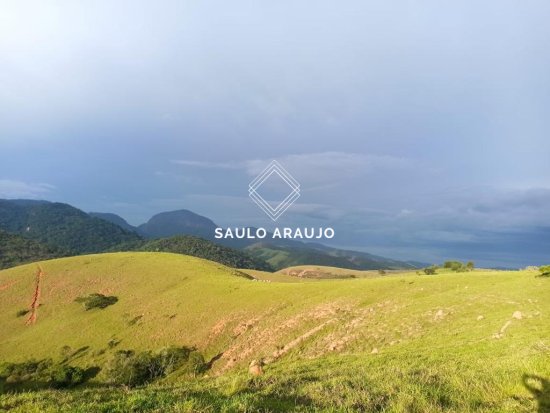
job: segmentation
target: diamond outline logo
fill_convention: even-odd
[[[249,197],[275,222],[300,196],[300,184],[284,169],[280,163],[274,160],[249,184]],[[291,191],[289,195],[274,208],[260,195],[257,191],[266,180],[274,174],[278,175],[290,188]]]

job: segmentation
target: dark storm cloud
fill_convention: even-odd
[[[0,17],[0,196],[44,198],[70,202],[84,209],[117,212],[137,224],[160,210],[186,208],[207,215],[223,225],[268,225],[265,215],[247,198],[247,184],[271,159],[278,159],[303,186],[300,201],[281,218],[282,225],[331,224],[338,228],[336,243],[398,257],[433,261],[448,257],[475,258],[488,265],[547,262],[546,239],[549,216],[546,210],[549,189],[550,57],[548,50],[550,3],[541,1],[390,2],[294,2],[149,1],[95,2],[4,0]]]

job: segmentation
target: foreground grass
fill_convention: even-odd
[[[490,370],[485,358],[443,357],[427,353],[416,355],[396,353],[367,358],[355,355],[327,357],[321,360],[300,361],[282,364],[267,370],[263,376],[251,377],[245,374],[232,374],[216,378],[202,378],[172,385],[165,384],[130,390],[104,387],[75,389],[68,391],[44,391],[0,396],[0,411],[28,413],[37,412],[278,412],[290,411],[307,412],[321,411],[334,412],[506,412],[514,413],[535,412],[550,394],[535,398],[523,385],[523,373],[549,375],[547,355],[519,363],[511,358],[503,358],[496,365],[493,358]]]
[[[0,411],[29,412],[242,412],[298,411],[433,412],[547,412],[550,372],[550,280],[528,272],[480,272],[431,276],[406,274],[369,278],[302,282],[250,281],[234,270],[207,261],[170,254],[146,253],[119,253],[61,259],[41,263],[44,274],[36,324],[28,326],[16,313],[27,307],[35,287],[35,266],[24,266],[0,272],[0,361],[18,361],[58,356],[65,347],[69,364],[84,367],[102,367],[117,349],[154,350],[170,345],[194,346],[209,359],[215,360],[206,376],[188,379],[174,375],[152,386],[130,390],[108,387],[102,372],[86,385],[67,391],[48,390],[0,395]],[[117,296],[118,302],[103,310],[87,311],[73,299],[93,293]],[[247,365],[253,360],[266,359],[265,373],[258,377],[248,376]]]

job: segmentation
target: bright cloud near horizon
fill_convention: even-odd
[[[148,1],[94,2],[6,0],[0,8],[0,197],[44,199],[67,202],[84,210],[115,212],[137,225],[159,211],[187,208],[226,226],[242,225],[269,226],[271,221],[248,198],[248,182],[275,158],[301,183],[302,196],[277,223],[281,225],[333,225],[337,230],[336,245],[399,258],[435,262],[448,258],[473,259],[482,265],[520,266],[550,261],[550,138],[550,57],[548,50],[550,5],[547,1],[428,2],[296,2]]]

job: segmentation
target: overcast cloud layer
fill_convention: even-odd
[[[338,231],[334,244],[389,256],[435,262],[448,258],[473,259],[482,265],[520,266],[550,262],[550,53],[550,4],[546,1],[379,2],[287,1],[267,2],[233,1],[4,1],[0,6],[0,197],[46,199],[67,202],[86,210],[115,212],[137,225],[159,211],[186,208],[209,217],[223,226],[250,225],[272,227],[270,219],[248,198],[248,183],[273,159],[277,159],[301,184],[302,196],[277,223],[282,226],[331,225]]]

